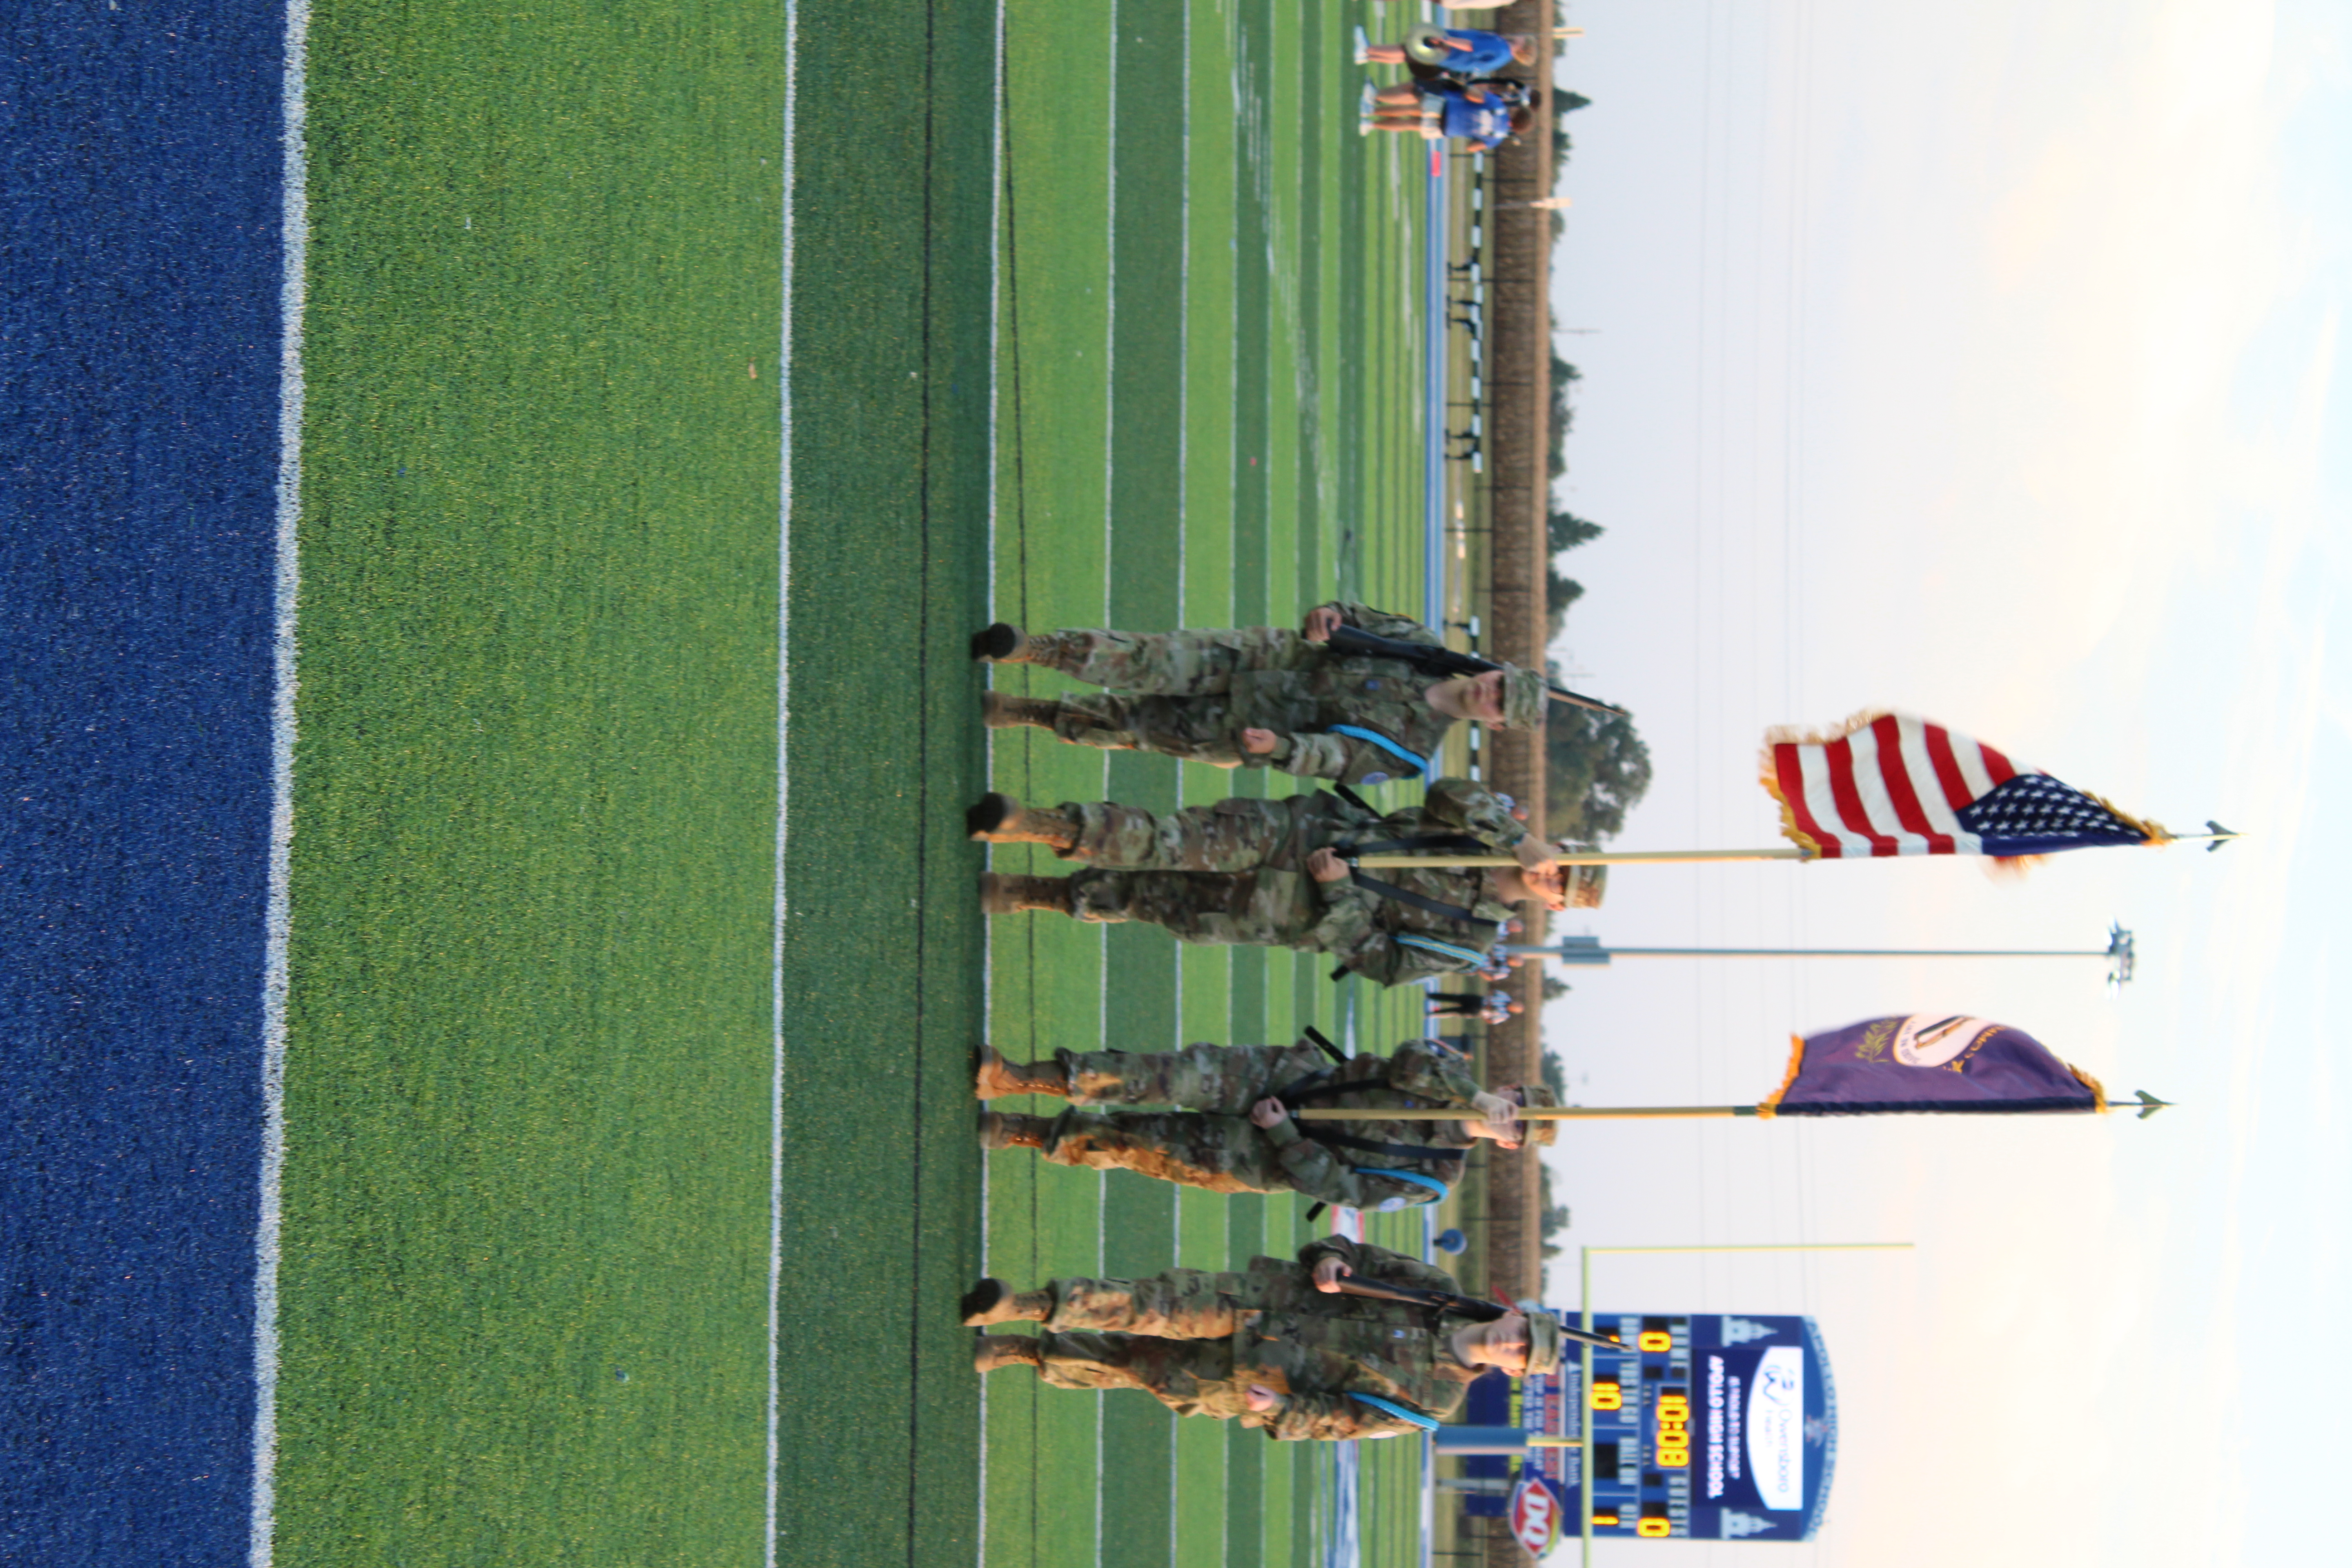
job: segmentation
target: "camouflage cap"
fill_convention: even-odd
[[[1504,673],[1502,728],[1516,730],[1535,730],[1543,727],[1549,700],[1548,687],[1540,674],[1505,663],[1499,666]]]
[[[1551,1146],[1556,1144],[1559,1123],[1554,1120],[1546,1119],[1523,1121],[1521,1129],[1522,1146]],[[1522,1104],[1526,1109],[1556,1108],[1559,1102],[1551,1090],[1543,1084],[1522,1085]]]
[[[1560,1370],[1565,1344],[1559,1320],[1549,1310],[1538,1308],[1527,1312],[1528,1345],[1526,1375],[1554,1374]]]
[[[1601,907],[1605,892],[1609,867],[1579,865],[1562,868],[1569,908],[1591,910]]]

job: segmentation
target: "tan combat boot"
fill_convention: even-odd
[[[1067,879],[1034,877],[993,872],[981,875],[979,889],[983,913],[997,914],[1033,911],[1052,911],[1067,915],[1075,913]]]
[[[982,1100],[1033,1093],[1068,1099],[1070,1087],[1066,1069],[1059,1060],[1024,1064],[1012,1063],[984,1043],[975,1052],[974,1093]]]
[[[1058,807],[1048,809],[1024,808],[1015,797],[992,791],[966,811],[967,836],[975,840],[995,843],[1039,843],[1061,852],[1075,849],[1081,827],[1076,813]]]
[[[984,1111],[979,1114],[977,1128],[981,1147],[987,1150],[1019,1148],[1045,1150],[1054,1124],[1051,1119],[1026,1115]]]
[[[983,725],[988,728],[1035,727],[1053,729],[1058,710],[1058,703],[1052,700],[1025,698],[990,689],[981,693]]]
[[[1054,1305],[1050,1289],[1013,1292],[994,1278],[984,1278],[964,1295],[961,1301],[961,1321],[967,1327],[989,1326],[1010,1321],[1045,1321]]]
[[[973,1336],[973,1364],[975,1372],[983,1374],[1006,1366],[1023,1365],[1038,1368],[1043,1366],[1042,1351],[1036,1340],[1029,1336],[992,1335],[983,1333]]]

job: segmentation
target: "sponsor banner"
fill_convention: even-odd
[[[1542,1478],[1531,1476],[1523,1478],[1510,1493],[1507,1515],[1514,1538],[1528,1552],[1540,1558],[1559,1542],[1566,1510],[1560,1498]]]

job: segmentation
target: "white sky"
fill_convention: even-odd
[[[2116,995],[2095,962],[1633,961],[1578,972],[1546,1026],[1585,1103],[1752,1102],[1778,1084],[1790,1033],[1936,1007],[2018,1025],[2124,1095],[2142,1086],[2181,1105],[2154,1119],[1612,1124],[1571,1131],[1556,1160],[1580,1244],[1913,1239],[1913,1256],[1601,1262],[1597,1303],[1613,1310],[1811,1311],[1822,1320],[1843,1403],[1841,1468],[1823,1538],[1811,1548],[1639,1543],[1601,1549],[1610,1563],[2195,1563],[2272,1561],[2340,1539],[2332,1489],[2352,1450],[2332,1418],[2352,1391],[2331,1327],[2352,1317],[2352,1158],[2328,997],[2352,837],[2352,657],[2328,638],[2352,570],[2352,419],[2332,378],[2352,268],[2352,5],[1998,0],[1960,7],[1868,0],[1577,0],[1562,84],[1589,95],[1561,189],[1575,198],[1553,297],[1564,351],[1584,372],[1563,500],[1609,532],[1566,561],[1588,588],[1559,648],[1579,686],[1636,710],[1658,777],[1617,847],[1753,847],[1776,841],[1775,810],[1752,778],[1762,730],[1895,705],[1942,721],[2183,832],[2213,816],[2250,836],[2226,849],[2080,851],[2006,885],[1969,862],[1621,869],[1603,910],[1564,922],[1619,944],[2101,946],[2110,919],[2137,932],[2141,978]],[[1574,1251],[1551,1273],[1551,1300],[1575,1303]]]

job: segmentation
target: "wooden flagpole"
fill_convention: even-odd
[[[1576,851],[1559,852],[1550,857],[1554,864],[1566,866],[1775,860],[1811,858],[1804,849],[1792,846],[1758,849],[1620,852]],[[1422,855],[1390,853],[1353,857],[1351,863],[1365,868],[1502,867],[1517,867],[1521,863],[1512,855]]]
[[[1757,1105],[1719,1105],[1708,1106],[1624,1107],[1566,1107],[1522,1108],[1517,1112],[1517,1120],[1704,1118],[1756,1117],[1759,1112]],[[1477,1110],[1322,1108],[1296,1108],[1288,1112],[1294,1120],[1352,1120],[1464,1121],[1484,1119]]]
[[[1553,863],[1564,866],[1599,866],[1643,863],[1658,864],[1777,860],[1811,860],[1823,858],[1794,845],[1754,849],[1610,852],[1591,851],[1561,851],[1551,856]],[[1520,862],[1512,855],[1420,855],[1386,852],[1352,858],[1349,863],[1368,869],[1413,868],[1488,868],[1517,867]],[[2210,851],[2242,836],[2209,821],[2209,833],[2173,836],[2151,843],[2209,841]],[[1860,860],[1884,857],[1850,856],[1840,858]]]

